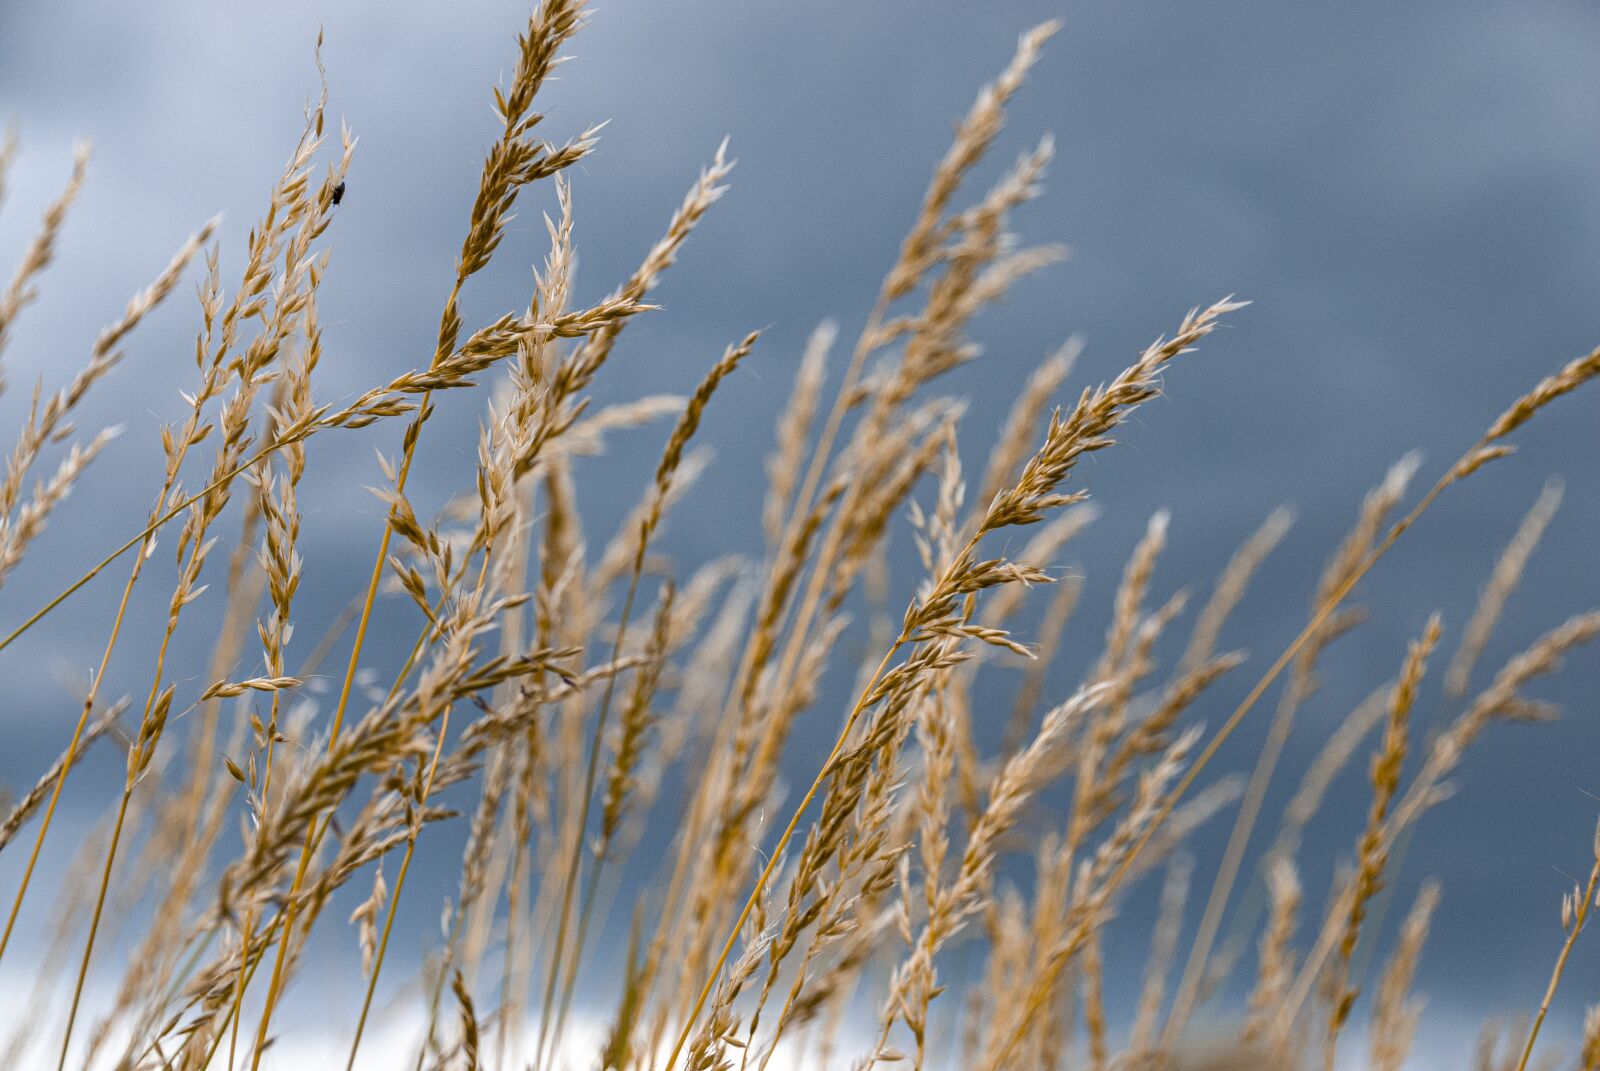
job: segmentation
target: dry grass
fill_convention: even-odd
[[[355,138],[325,134],[326,90],[313,105],[230,289],[207,223],[101,337],[69,386],[35,401],[0,482],[0,583],[15,570],[114,432],[78,433],[71,414],[116,366],[125,336],[202,259],[195,380],[178,421],[159,430],[165,456],[145,526],[0,640],[1,651],[115,564],[126,570],[116,616],[77,626],[105,641],[61,758],[0,816],[0,847],[24,858],[0,943],[5,968],[39,979],[9,1058],[14,1066],[254,1069],[294,1024],[277,1013],[291,983],[363,994],[343,1060],[355,1067],[381,983],[402,994],[420,1068],[735,1069],[778,1067],[1148,1068],[1333,1066],[1350,1023],[1367,1023],[1370,1067],[1402,1067],[1422,1008],[1410,990],[1440,890],[1424,884],[1381,971],[1366,979],[1367,911],[1389,878],[1395,843],[1447,796],[1462,754],[1495,723],[1553,717],[1524,687],[1600,636],[1600,612],[1577,616],[1536,640],[1471,697],[1472,673],[1560,498],[1552,484],[1511,539],[1444,678],[1459,713],[1425,745],[1412,720],[1444,623],[1435,615],[1385,682],[1325,741],[1260,863],[1267,902],[1247,1005],[1207,1006],[1236,957],[1214,946],[1224,919],[1242,915],[1237,879],[1296,714],[1317,694],[1319,655],[1363,620],[1350,594],[1443,491],[1511,450],[1508,440],[1549,404],[1600,375],[1600,349],[1535,384],[1402,515],[1416,460],[1402,460],[1367,498],[1312,590],[1311,615],[1254,683],[1239,680],[1245,653],[1220,650],[1229,617],[1290,524],[1274,511],[1225,566],[1164,680],[1157,653],[1185,618],[1188,593],[1157,593],[1169,519],[1159,512],[1129,556],[1099,654],[1073,689],[1050,696],[1045,670],[1069,630],[1081,579],[1061,575],[1062,548],[1093,518],[1075,468],[1161,390],[1163,374],[1244,304],[1228,298],[1190,311],[1109,382],[1055,404],[1079,346],[1046,358],[1021,390],[970,499],[958,444],[963,405],[939,392],[946,373],[978,357],[966,326],[1059,252],[1016,242],[1009,215],[1037,194],[1052,151],[1047,138],[970,204],[957,204],[1055,26],[1035,28],[958,127],[835,383],[828,375],[840,329],[824,323],[796,362],[762,501],[721,503],[759,513],[766,547],[677,577],[652,543],[705,463],[692,442],[722,383],[746,361],[778,361],[751,334],[729,347],[686,398],[648,397],[592,413],[588,395],[626,328],[717,200],[734,166],[720,149],[631,275],[589,306],[574,294],[570,168],[596,148],[598,126],[546,141],[535,98],[586,17],[580,0],[545,0],[520,35],[513,76],[493,97],[502,131],[485,157],[433,354],[340,408],[316,400],[320,291]],[[369,578],[334,622],[304,620],[301,483],[343,479],[307,466],[307,440],[393,422],[405,430],[378,494],[388,508]],[[493,259],[520,194],[544,182],[559,206],[529,305],[469,330],[460,296]],[[485,389],[476,471],[438,519],[419,518],[406,489],[438,391]],[[1366,821],[1323,908],[1305,897],[1294,856],[1330,785],[1380,721]],[[1286,680],[1194,934],[1183,925],[1195,865],[1183,840],[1242,793],[1231,778],[1197,790],[1202,771],[1282,676]],[[466,842],[435,950],[410,990],[387,955],[414,861],[442,822],[462,823]],[[36,868],[83,753],[109,739],[127,749],[116,804],[70,876]],[[654,478],[613,537],[586,531],[579,488],[616,488],[593,470],[606,437],[675,413]],[[1121,901],[1164,863],[1167,873],[1137,1006],[1109,1005],[1104,934]],[[30,301],[87,174],[84,150],[0,298],[0,351]],[[581,979],[597,980],[597,944],[633,919],[603,1042],[582,1052],[569,1020]],[[1539,1011],[1502,1062],[1491,1035],[1484,1065],[1525,1068],[1600,879],[1600,863],[1563,910],[1566,938]],[[378,615],[413,621],[418,633],[401,667],[369,699],[356,689]],[[177,578],[156,621],[129,616],[158,533],[176,521]],[[780,771],[806,756],[796,728],[819,719],[836,733],[803,793],[786,795]],[[24,964],[11,939],[69,888],[50,956]],[[294,702],[325,655],[349,650],[331,712]],[[883,560],[907,526],[924,578],[893,603]],[[343,975],[301,978],[310,942],[330,936],[360,950]],[[128,627],[158,637],[149,667],[110,672]],[[855,673],[854,700],[841,712],[820,701],[830,666]],[[1057,582],[1032,641],[1011,631],[1021,606]],[[1008,674],[1018,685],[996,749],[988,696]],[[873,609],[857,667],[846,606],[860,593]],[[1238,684],[1231,714],[1207,734],[1194,710]],[[1214,1049],[1197,1042],[1200,1012],[1238,1027]],[[1590,1013],[1582,1060],[1600,1067],[1600,1013]],[[209,667],[199,683],[177,655],[205,641]],[[188,608],[204,598],[223,624],[202,637]],[[56,469],[25,496],[26,476],[54,449]],[[343,931],[333,900],[361,898]],[[1046,792],[1069,803],[1061,819],[1038,805]],[[657,858],[634,858],[646,837],[666,847]],[[0,191],[16,146],[0,146]]]

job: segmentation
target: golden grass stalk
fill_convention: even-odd
[[[1265,1036],[1270,1025],[1278,1021],[1281,1005],[1293,980],[1294,954],[1291,945],[1302,899],[1302,890],[1297,872],[1289,856],[1278,855],[1271,858],[1267,872],[1267,885],[1270,903],[1269,917],[1260,940],[1256,985],[1249,999],[1250,1014],[1242,1034],[1246,1041],[1256,1041]]]
[[[168,295],[189,263],[208,240],[216,226],[214,219],[189,240],[152,284],[131,299],[120,319],[102,331],[95,343],[91,361],[69,388],[55,396],[29,423],[29,430],[45,439],[52,434],[62,418],[117,359],[116,345],[142,318]],[[138,572],[137,564],[124,591],[102,659],[96,670],[65,753],[42,820],[9,913],[4,932],[0,934],[0,960],[8,946],[63,787],[72,766],[87,722],[92,713]],[[27,445],[27,432],[13,459],[30,457],[34,448]],[[26,623],[0,643],[1,650],[27,627]]]
[[[10,170],[20,150],[20,141],[15,121],[10,121],[0,136],[0,207],[2,207],[8,190],[7,186]]]
[[[705,409],[719,385],[753,349],[759,335],[752,332],[736,346],[730,346],[694,392],[668,442],[656,470],[649,507],[638,528],[627,593],[624,600],[612,652],[613,662],[620,656],[648,545],[659,524],[685,449],[699,427]],[[546,1031],[563,967],[568,924],[581,869],[585,833],[597,781],[599,760],[616,679],[608,678],[596,721],[582,787],[573,843],[562,888],[562,900],[541,1017],[540,1037],[536,1047],[536,1066],[542,1066]],[[576,982],[576,971],[588,920],[611,838],[605,837],[596,855],[595,870],[581,915],[565,1005]],[[550,1039],[552,1059],[560,1036],[560,1021]]]
[[[55,250],[69,210],[81,192],[91,154],[88,143],[80,143],[74,146],[72,171],[64,191],[47,207],[39,230],[29,244],[10,282],[0,297],[0,355],[4,352],[12,326],[21,310],[37,297],[36,279],[54,259]],[[4,172],[8,171],[17,151],[17,141],[14,129],[8,128],[4,142],[0,146],[0,198],[4,192]],[[5,389],[5,378],[0,374],[0,394]]]
[[[795,385],[778,427],[777,450],[767,461],[768,488],[763,507],[763,529],[773,549],[777,550],[784,534],[785,518],[791,514],[795,491],[805,461],[806,449],[826,373],[827,357],[837,336],[837,326],[831,321],[825,321],[814,330],[807,343],[796,373]]]
[[[28,791],[9,804],[9,812],[0,824],[0,850],[4,849],[20,828],[37,809],[61,778],[68,764],[82,759],[90,745],[111,730],[117,720],[130,704],[126,698],[107,708],[91,723],[86,727],[76,747],[62,754]]]
[[[1392,681],[1375,690],[1345,717],[1336,731],[1329,736],[1302,778],[1300,786],[1285,808],[1280,831],[1267,857],[1292,858],[1297,853],[1304,828],[1319,810],[1329,788],[1367,734],[1385,716],[1391,705]]]
[[[473,1004],[461,973],[458,969],[452,976],[452,990],[457,999],[460,1015],[462,1039],[461,1044],[461,1053],[466,1071],[478,1071],[479,1026]]]
[[[1015,478],[1017,469],[1025,462],[1038,435],[1038,425],[1047,410],[1050,400],[1069,375],[1083,347],[1082,339],[1072,338],[1064,343],[1033,371],[1013,405],[989,458],[976,502],[987,503]]]
[[[1175,671],[1180,674],[1191,672],[1214,655],[1223,626],[1245,594],[1254,575],[1287,533],[1293,521],[1293,512],[1284,506],[1273,511],[1233,555],[1214,586],[1213,592],[1197,619],[1188,644]]]
[[[1583,1041],[1580,1056],[1580,1060],[1583,1071],[1593,1071],[1600,1066],[1600,1013],[1599,1006],[1591,1006],[1585,1014],[1583,1030]]]
[[[1083,585],[1081,577],[1069,575],[1060,579],[1048,605],[1035,645],[1036,657],[1024,667],[1025,677],[1018,690],[1002,741],[1001,754],[1008,756],[1021,746],[1030,721],[1038,708],[1045,686],[1047,669],[1061,645],[1067,626],[1077,607]]]
[[[1560,504],[1563,492],[1560,480],[1551,479],[1547,481],[1538,499],[1524,518],[1516,533],[1501,555],[1466,629],[1460,646],[1447,669],[1444,680],[1446,694],[1454,698],[1462,698],[1468,688],[1471,673],[1487,643],[1509,597],[1515,589],[1531,555]]]
[[[1443,631],[1437,612],[1429,620],[1421,637],[1411,645],[1391,699],[1385,733],[1378,752],[1373,756],[1370,773],[1373,795],[1366,826],[1358,843],[1354,890],[1332,972],[1332,987],[1324,1056],[1326,1067],[1332,1067],[1338,1036],[1359,993],[1348,985],[1350,961],[1358,941],[1368,902],[1380,889],[1389,854],[1384,842],[1383,825],[1399,789],[1402,770],[1409,747],[1410,715],[1427,662]]]
[[[1432,914],[1440,897],[1439,884],[1430,881],[1424,884],[1402,926],[1398,945],[1382,975],[1374,1001],[1370,1038],[1369,1065],[1372,1071],[1400,1071],[1413,1043],[1416,1028],[1422,1009],[1422,999],[1410,997],[1411,986],[1428,932]]]
[[[1594,864],[1586,884],[1581,891],[1575,887],[1573,893],[1563,899],[1562,912],[1562,923],[1566,936],[1539,1007],[1535,1015],[1515,1070],[1526,1071],[1541,1028],[1559,985],[1572,950],[1587,921],[1591,909],[1595,904],[1597,888],[1600,884],[1600,826],[1597,826],[1593,847]]]
[[[258,627],[268,671],[277,675],[268,682],[286,681],[284,651],[290,637],[293,601],[300,581],[301,563],[297,548],[300,520],[296,491],[305,471],[304,444],[286,446],[281,456],[285,473],[276,481],[266,468],[257,478],[259,507],[268,522],[260,559],[267,576],[272,612]],[[281,407],[274,413],[274,437],[312,409],[311,376],[320,359],[321,346],[314,290],[305,310],[306,351],[289,376]],[[258,794],[256,822],[262,821],[260,811],[270,805],[274,756],[279,742],[289,742],[279,729],[282,688],[270,687],[271,704],[265,725],[253,718],[255,749],[264,752],[264,767]],[[240,967],[230,1015],[228,1069],[235,1067],[238,1033],[254,935],[254,911],[247,910],[241,931]],[[251,687],[249,682],[225,687]],[[375,888],[372,900],[382,899]],[[376,881],[383,881],[380,867]]]

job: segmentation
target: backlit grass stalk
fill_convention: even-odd
[[[270,314],[263,318],[260,334],[246,347],[234,370],[238,387],[222,408],[219,420],[221,441],[210,482],[215,489],[193,506],[179,538],[180,578],[172,596],[135,749],[130,755],[118,815],[106,856],[100,887],[69,1014],[58,1068],[65,1068],[74,1022],[132,791],[150,767],[162,738],[173,699],[173,686],[162,687],[168,653],[183,610],[201,595],[206,587],[199,582],[213,542],[208,531],[230,501],[231,482],[224,474],[239,470],[241,458],[250,452],[249,421],[258,389],[277,374],[272,370],[288,337],[300,326],[317,280],[312,244],[326,228],[333,205],[333,190],[342,180],[342,171],[332,171],[315,194],[308,197],[300,167],[301,182],[292,184],[285,210],[285,226],[294,230],[285,248],[283,273],[273,293]],[[300,159],[308,159],[320,140],[312,136],[312,128],[320,125],[320,113],[309,124]]]
[[[83,703],[78,720],[60,764],[43,817],[0,938],[0,960],[5,954],[66,780],[73,768],[84,730],[92,712],[118,638],[131,595],[146,555],[142,553],[135,563],[124,588],[106,645]],[[119,342],[142,318],[168,295],[192,259],[210,239],[217,222],[213,221],[192,237],[153,284],[131,300],[120,321],[100,333],[89,369],[108,368]],[[177,477],[169,458],[167,478],[155,508],[159,512]],[[1,650],[32,623],[43,615],[43,610],[0,642]],[[184,450],[199,420],[198,403],[190,419],[190,436],[185,436]],[[62,411],[68,410],[74,390],[70,388],[62,397]],[[126,545],[130,547],[148,536],[148,532]]]
[[[560,149],[531,136],[541,117],[531,112],[532,101],[556,62],[558,50],[582,25],[582,1],[554,0],[531,16],[527,30],[519,39],[519,57],[509,93],[495,92],[497,110],[503,122],[503,133],[485,161],[468,233],[458,259],[455,279],[441,319],[432,368],[436,368],[455,348],[461,329],[458,298],[468,278],[486,267],[503,234],[518,192],[526,185],[556,173],[585,156],[594,143],[592,133]],[[337,740],[358,668],[393,530],[387,522],[380,539],[339,698],[332,716],[330,745]],[[285,959],[295,915],[291,906],[280,943],[256,1035],[252,1071],[258,1069],[272,1015],[283,984]],[[431,413],[430,392],[423,393],[416,415],[406,430],[401,462],[394,483],[396,494],[404,491],[422,428]],[[313,844],[309,834],[290,889],[291,902],[305,876]]]
[[[1600,828],[1597,828],[1594,847],[1595,861],[1586,884],[1581,892],[1575,889],[1571,897],[1563,901],[1563,926],[1566,931],[1566,939],[1559,954],[1550,979],[1522,1050],[1516,1071],[1526,1071],[1537,1038],[1562,977],[1572,950],[1587,921],[1591,909],[1595,902],[1597,888],[1600,884]]]
[[[668,441],[654,477],[649,509],[639,526],[625,595],[610,658],[614,662],[620,658],[645,558],[651,540],[659,525],[686,447],[698,429],[706,408],[719,385],[752,350],[760,334],[751,332],[737,346],[730,346],[696,389]],[[540,1024],[548,1019],[562,968],[567,925],[581,870],[584,841],[597,780],[600,754],[605,742],[605,732],[616,680],[612,677],[607,680],[596,721],[583,783],[574,841],[562,887],[562,904]],[[617,815],[612,814],[595,849],[594,868],[580,914],[573,957],[560,1013],[550,1040],[550,1058],[559,1048],[562,1022],[574,988],[595,897],[615,831]],[[543,1046],[546,1030],[541,1024],[539,1047],[535,1051],[535,1067],[543,1066]]]

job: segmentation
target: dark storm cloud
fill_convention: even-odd
[[[599,152],[574,175],[582,293],[595,297],[630,270],[724,134],[740,162],[734,185],[660,292],[665,309],[631,328],[605,392],[686,391],[726,342],[770,324],[760,348],[708,418],[706,436],[721,455],[709,479],[725,502],[754,503],[762,451],[805,334],[825,315],[858,325],[956,119],[1029,23],[1060,14],[1067,21],[1012,113],[1003,159],[1053,130],[1059,152],[1046,198],[1019,215],[1025,239],[1070,243],[1072,260],[1021,287],[1011,308],[978,324],[987,356],[951,381],[971,398],[969,446],[1001,421],[1014,385],[1070,332],[1089,338],[1076,383],[1105,378],[1191,306],[1235,292],[1256,303],[1167,376],[1167,399],[1143,411],[1115,450],[1086,470],[1106,515],[1079,549],[1090,579],[1085,638],[1097,630],[1123,555],[1156,507],[1171,507],[1174,536],[1158,582],[1203,590],[1234,546],[1280,501],[1293,501],[1300,520],[1228,636],[1264,661],[1301,623],[1312,577],[1369,487],[1404,450],[1421,448],[1428,481],[1515,396],[1560,362],[1600,341],[1600,9],[1589,3],[1238,4],[713,2],[668,4],[611,0],[579,38],[546,106],[558,135],[610,118]],[[323,25],[333,105],[361,137],[322,301],[329,353],[321,390],[334,399],[425,359],[491,121],[487,86],[512,63],[510,38],[526,14],[518,4],[11,4],[0,5],[0,113],[20,119],[25,151],[0,223],[0,246],[11,257],[66,174],[72,138],[91,138],[98,153],[59,259],[10,348],[11,384],[0,418],[15,428],[34,376],[56,385],[81,363],[94,332],[205,218],[226,213],[225,269],[290,147],[316,78],[310,43]],[[1564,868],[1581,867],[1594,817],[1597,659],[1587,654],[1544,692],[1569,707],[1561,726],[1502,730],[1464,766],[1462,796],[1428,819],[1398,878],[1398,897],[1438,873],[1447,889],[1420,983],[1446,1018],[1525,1006],[1542,983]],[[1591,394],[1563,403],[1530,427],[1523,453],[1451,496],[1373,578],[1373,623],[1337,648],[1289,758],[1297,769],[1344,710],[1390,672],[1434,605],[1458,636],[1481,581],[1548,473],[1567,476],[1567,499],[1485,664],[1600,598],[1600,408]],[[174,412],[196,326],[192,303],[176,299],[130,343],[128,362],[80,422],[128,423],[129,431],[58,516],[28,569],[0,591],[0,611],[9,622],[136,525],[158,455],[150,425]],[[381,513],[360,488],[379,479],[370,451],[396,448],[394,432],[323,442],[312,456],[341,477],[307,496],[308,618],[336,614],[347,578],[366,569]],[[57,677],[91,662],[100,637],[61,619],[0,656],[8,696],[0,777],[22,782],[62,745],[71,711]],[[543,244],[544,195],[530,197],[495,270],[471,295],[477,317],[523,307]],[[436,499],[470,472],[477,402],[449,399],[424,454],[418,497]],[[664,547],[687,561],[755,546],[756,526],[693,501],[673,519]],[[1345,851],[1362,803],[1358,793],[1314,834],[1313,859]],[[651,435],[615,440],[620,486],[643,485]],[[95,587],[73,604],[75,620],[100,620],[112,594]],[[1246,763],[1262,731],[1248,725],[1230,755]],[[599,533],[617,519],[600,500],[585,503]],[[1451,714],[1431,691],[1428,720]]]

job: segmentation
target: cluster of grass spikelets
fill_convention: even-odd
[[[123,584],[116,617],[74,625],[105,640],[60,758],[0,813],[0,850],[18,858],[16,888],[4,890],[0,964],[38,983],[4,999],[18,1009],[5,1067],[257,1068],[291,1026],[278,1012],[292,984],[365,994],[328,1066],[356,1065],[418,845],[443,821],[464,824],[466,841],[438,944],[407,1004],[420,1068],[751,1069],[834,1066],[999,1069],[1211,1066],[1187,1038],[1234,958],[1216,947],[1281,750],[1326,648],[1361,620],[1352,590],[1443,491],[1511,451],[1510,438],[1544,406],[1600,374],[1599,350],[1534,385],[1407,509],[1415,462],[1402,460],[1368,496],[1314,588],[1309,614],[1262,676],[1241,681],[1244,653],[1221,648],[1226,620],[1289,525],[1275,512],[1224,567],[1175,664],[1158,666],[1155,649],[1188,613],[1187,597],[1152,592],[1168,521],[1157,514],[1128,559],[1099,656],[1072,691],[1049,696],[1045,674],[1071,618],[1080,582],[1058,569],[1064,547],[1094,516],[1074,470],[1160,389],[1163,373],[1242,305],[1228,298],[1190,312],[1109,382],[1057,404],[1074,351],[1050,356],[1024,386],[971,494],[955,440],[963,406],[938,390],[945,373],[977,357],[967,324],[1058,251],[1018,244],[1007,218],[1037,193],[1052,152],[1046,138],[973,201],[957,202],[1054,26],[1035,28],[959,124],[867,318],[844,356],[834,327],[818,328],[798,361],[760,505],[766,547],[677,577],[651,548],[666,516],[705,466],[691,442],[721,383],[761,348],[755,334],[734,340],[690,394],[593,408],[588,390],[723,187],[733,165],[719,150],[632,274],[591,305],[573,294],[573,204],[565,172],[597,147],[597,127],[548,141],[534,100],[584,18],[581,0],[545,0],[520,36],[513,75],[493,97],[502,128],[486,157],[431,356],[341,407],[318,402],[319,297],[354,139],[328,144],[321,96],[249,240],[240,278],[224,284],[210,222],[98,338],[88,363],[64,390],[36,398],[0,481],[0,581],[16,567],[112,433],[78,434],[73,410],[116,367],[124,338],[199,260],[201,325],[182,416],[160,430],[165,457],[144,527],[30,617],[6,610],[2,650],[91,581]],[[1383,682],[1325,743],[1258,866],[1267,892],[1251,994],[1217,1060],[1332,1067],[1340,1045],[1364,1044],[1371,1068],[1394,1071],[1407,1059],[1419,1009],[1410,989],[1439,890],[1426,884],[1373,979],[1353,956],[1397,841],[1446,796],[1459,758],[1493,723],[1551,716],[1523,687],[1600,634],[1600,612],[1559,623],[1474,691],[1476,661],[1560,495],[1548,489],[1509,545],[1445,674],[1455,721],[1425,746],[1411,725],[1422,679],[1440,660],[1445,627],[1433,617]],[[302,621],[299,490],[307,478],[307,440],[378,424],[405,429],[378,492],[388,508],[369,578],[336,621]],[[555,187],[548,249],[527,308],[469,328],[459,298],[494,256],[521,193],[539,183]],[[406,491],[439,392],[485,388],[474,479],[437,519],[420,518]],[[1371,749],[1369,816],[1324,907],[1310,911],[1295,870],[1300,835],[1338,771]],[[653,480],[617,532],[587,535],[576,490],[607,432],[673,419]],[[37,866],[76,765],[92,747],[126,752],[113,810],[70,874]],[[1106,1008],[1102,935],[1123,896],[1165,870],[1146,980],[1136,1008]],[[606,1035],[585,1050],[574,1039],[574,993],[595,971],[596,936],[631,915],[633,938],[605,1009]],[[0,345],[33,293],[86,172],[83,154],[0,300]],[[1197,825],[1232,812],[1233,830],[1194,934],[1182,927],[1193,864],[1181,847]],[[375,700],[356,687],[374,617],[405,614],[417,622],[415,642]],[[1481,1064],[1523,1069],[1600,880],[1596,869],[1564,908],[1566,939],[1537,1019]],[[1196,787],[1220,745],[1272,693],[1267,740],[1247,781]],[[850,706],[819,703],[818,680],[846,655],[847,604],[873,609]],[[127,611],[161,533],[178,566],[164,617],[133,622]],[[297,979],[318,926],[353,929],[360,969]],[[895,518],[908,516],[924,579],[891,603],[883,561]],[[19,965],[12,938],[50,900],[66,905],[53,953]],[[837,732],[808,784],[783,789],[804,720]],[[221,607],[202,682],[175,656],[197,643],[187,608],[204,598]],[[1018,683],[999,749],[986,749],[984,682],[1009,672]],[[129,629],[160,637],[142,677],[110,680],[114,652]],[[347,652],[331,711],[295,699],[332,652]],[[610,884],[645,836],[668,845],[652,881]],[[1243,697],[1208,735],[1191,709],[1226,681]],[[1027,597],[1048,603],[1035,636],[1007,631]],[[348,920],[325,916],[344,887],[371,890]],[[1591,1015],[1582,1066],[1600,1069],[1600,1010]],[[1064,818],[1034,806],[1045,790],[1066,791]],[[65,452],[27,494],[27,477],[52,448]],[[1368,1038],[1343,1037],[1361,1001]]]

